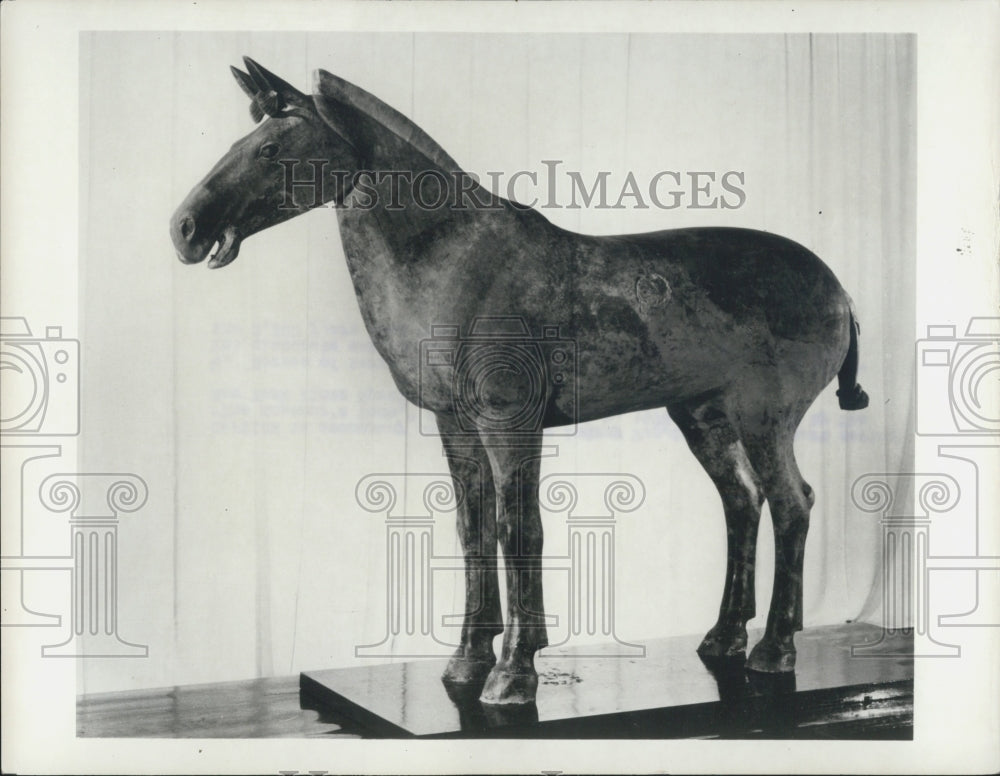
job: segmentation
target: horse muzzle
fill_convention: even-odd
[[[207,232],[200,228],[196,217],[193,213],[182,210],[175,214],[170,223],[170,234],[179,260],[185,264],[193,264],[203,262],[207,257],[209,269],[220,268],[232,262],[238,256],[241,240],[235,227],[229,225],[221,230],[217,228]]]

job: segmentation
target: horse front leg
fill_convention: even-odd
[[[492,470],[497,499],[497,517],[499,541],[503,552],[507,587],[507,621],[500,660],[489,674],[481,695],[481,702],[495,704],[529,703],[535,701],[538,679],[533,660],[536,651],[547,645],[542,587],[542,557],[543,535],[538,502],[538,491],[542,434],[540,430],[532,434],[492,434],[483,437]]]
[[[483,682],[496,661],[493,645],[493,638],[504,631],[499,597],[496,514],[496,498],[489,458],[478,437],[464,433],[452,416],[438,413],[437,422],[458,499],[457,516],[457,529],[464,556],[465,576],[465,608],[459,648],[450,660],[442,677],[447,683],[470,684]]]

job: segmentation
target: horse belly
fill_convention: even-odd
[[[719,352],[718,347],[706,347],[692,342],[689,337],[624,339],[619,337],[610,337],[595,345],[583,348],[579,360],[579,368],[576,381],[557,401],[564,413],[576,403],[578,421],[582,422],[625,413],[662,407],[692,397],[723,389],[733,381],[734,352]]]

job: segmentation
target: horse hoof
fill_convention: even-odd
[[[760,641],[751,652],[746,664],[748,670],[769,674],[794,672],[796,653],[794,645],[784,646],[768,641]]]
[[[458,654],[450,659],[442,676],[443,681],[453,684],[469,684],[482,683],[496,664],[496,658],[491,653],[488,658],[474,659]]]
[[[744,658],[747,641],[747,635],[745,629],[721,629],[717,626],[711,629],[697,648],[697,653],[701,656],[707,658]]]
[[[481,703],[498,705],[505,704],[523,704],[535,702],[538,680],[537,673],[514,673],[496,666],[488,676],[480,697]]]

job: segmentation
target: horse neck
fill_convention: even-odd
[[[404,275],[409,283],[423,271],[430,271],[433,265],[431,242],[457,238],[463,228],[483,219],[495,221],[512,215],[510,205],[479,185],[471,183],[465,172],[445,168],[393,135],[377,139],[364,173],[345,204],[337,212],[347,260],[353,274],[381,273],[383,282],[391,282],[394,277]],[[368,201],[373,190],[375,202]]]
[[[470,244],[470,237],[487,230],[493,234],[512,233],[505,222],[517,218],[509,203],[498,201],[495,208],[481,208],[461,201],[454,171],[445,169],[414,150],[407,153],[396,147],[392,152],[373,155],[368,166],[372,171],[337,211],[344,252],[365,325],[377,349],[391,365],[404,363],[415,352],[412,345],[427,335],[434,316],[450,317],[452,300],[441,296],[447,278],[457,271],[468,271],[468,263],[482,261]],[[425,206],[435,190],[433,182],[427,184],[428,195],[421,199],[408,183],[429,170],[428,176],[445,183],[447,196],[439,207]],[[481,187],[474,193],[480,202],[490,203],[492,194]],[[374,189],[376,201],[366,207],[364,187]],[[404,179],[394,183],[391,173],[405,173]],[[454,243],[462,244],[463,250],[454,250]],[[465,207],[452,208],[456,200]],[[482,274],[490,272],[484,265]]]

